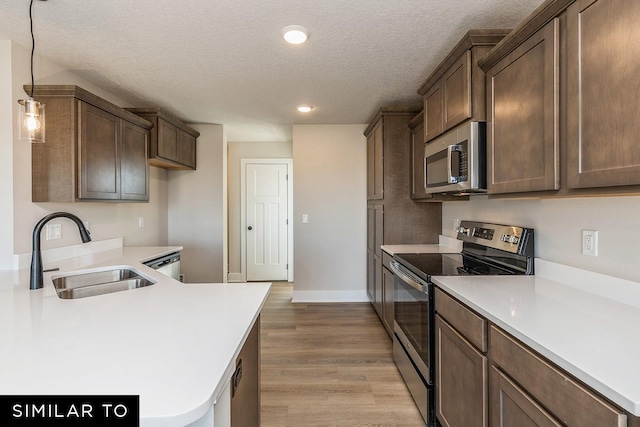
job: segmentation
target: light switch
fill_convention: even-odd
[[[138,220],[138,227],[140,228],[144,228],[144,217],[139,217]]]
[[[302,217],[302,223],[306,224],[307,223],[309,222],[309,215],[307,214],[303,214]]]
[[[46,229],[46,240],[54,240],[61,239],[61,224],[47,224]]]

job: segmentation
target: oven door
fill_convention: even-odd
[[[393,260],[391,267],[395,274],[394,283],[394,332],[400,342],[425,381],[430,386],[433,382],[432,359],[433,349],[431,328],[434,323],[432,308],[433,300],[433,285],[425,283],[397,262]]]

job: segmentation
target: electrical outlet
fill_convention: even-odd
[[[453,229],[457,234],[458,228],[460,225],[460,219],[458,218],[454,218],[453,221]]]
[[[582,230],[582,253],[586,255],[593,256],[598,256],[598,231],[594,230]]]
[[[90,222],[88,221],[82,221],[84,226],[87,231],[90,231]]]
[[[140,228],[144,228],[144,217],[139,217],[138,220],[138,227]]]

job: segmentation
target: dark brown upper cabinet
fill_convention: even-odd
[[[149,157],[150,165],[170,169],[196,169],[196,140],[200,134],[176,117],[169,113],[156,107],[149,107],[147,108],[128,108],[127,110],[151,122],[154,126],[151,131]]]
[[[584,188],[635,185],[640,184],[640,151],[636,140],[640,134],[640,99],[638,91],[638,79],[640,75],[640,26],[637,21],[640,16],[640,2],[636,0],[578,0],[567,9],[567,152],[568,156],[567,173],[567,184],[569,188]]]
[[[149,201],[148,140],[151,123],[77,86],[65,85],[40,85],[34,87],[34,98],[47,105],[47,138],[45,144],[32,144],[32,202],[114,201]],[[25,86],[25,92],[30,93],[30,86]]]
[[[559,130],[558,126],[559,102],[558,94],[559,76],[559,21],[554,19],[488,70],[486,74],[487,91],[487,190],[489,194],[552,190],[559,189]]]
[[[384,198],[384,181],[383,177],[384,173],[383,150],[383,131],[384,129],[383,118],[381,117],[367,135],[367,200],[379,200]]]
[[[640,131],[638,116],[640,103],[635,82],[640,74],[640,63],[636,60],[640,53],[640,27],[634,17],[640,16],[640,2],[628,0],[547,0],[478,63],[487,74],[488,183],[488,193],[536,197],[635,194],[640,190],[640,153],[635,146],[634,139]]]
[[[424,143],[429,141],[457,125],[469,119],[480,121],[485,121],[485,88],[484,73],[477,65],[477,61],[509,33],[509,30],[470,30],[460,41],[420,87],[418,93],[423,96],[424,132]]]
[[[414,200],[429,200],[433,198],[432,194],[426,192],[425,181],[425,144],[423,139],[424,133],[424,114],[421,112],[413,118],[409,124],[411,131],[411,170],[412,174],[411,181],[411,198]]]

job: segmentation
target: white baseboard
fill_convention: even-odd
[[[370,302],[365,290],[357,291],[298,291],[294,290],[292,296],[292,303],[324,303],[329,302],[333,303],[352,302]]]
[[[240,273],[228,273],[227,280],[229,283],[236,282],[242,282],[242,274]]]

